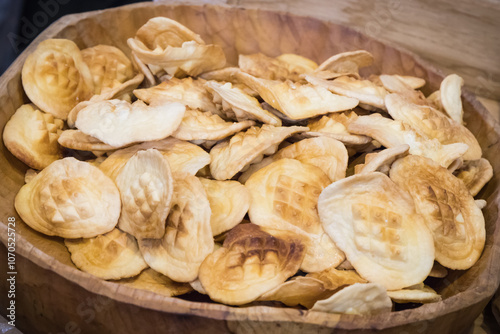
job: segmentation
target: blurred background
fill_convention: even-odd
[[[0,74],[2,74],[16,58],[29,44],[33,39],[53,22],[64,15],[119,6],[142,1],[140,0],[86,0],[82,1],[78,0],[0,0],[0,43],[3,47],[0,51]]]

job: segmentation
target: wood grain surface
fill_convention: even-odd
[[[0,204],[1,221],[5,223],[10,215],[16,217],[18,282],[20,286],[18,300],[19,328],[27,333],[66,332],[77,329],[84,333],[188,332],[193,333],[330,333],[334,328],[336,333],[370,333],[379,328],[384,333],[457,333],[470,326],[494,293],[500,281],[500,220],[498,213],[500,206],[500,127],[469,91],[463,93],[465,120],[472,133],[476,135],[486,158],[490,160],[496,174],[479,196],[489,202],[484,211],[487,234],[485,249],[479,261],[469,271],[451,271],[450,275],[435,286],[443,296],[443,301],[413,309],[366,317],[333,314],[264,305],[241,307],[233,307],[188,298],[166,298],[150,292],[134,289],[115,282],[104,281],[75,268],[61,239],[46,237],[27,227],[16,214],[13,205],[15,195],[24,182],[25,166],[10,154],[1,143],[0,158],[1,199]],[[428,82],[423,91],[429,92],[438,88],[443,76],[436,69],[415,56],[336,24],[282,13],[212,6],[172,6],[143,3],[109,10],[68,16],[62,18],[42,33],[0,78],[0,129],[19,106],[27,101],[22,89],[20,71],[25,59],[42,40],[53,37],[73,39],[80,48],[101,44],[112,44],[127,52],[126,39],[150,18],[162,15],[175,19],[201,35],[206,42],[222,45],[230,63],[235,63],[238,54],[262,52],[271,56],[293,52],[320,61],[343,50],[366,49],[374,54],[375,64],[367,69],[367,73],[394,73],[421,76]],[[0,295],[5,296],[7,287],[5,272],[0,270]],[[0,223],[0,241],[6,245],[6,224]],[[5,310],[7,298],[0,298],[0,309]],[[0,257],[5,259],[5,247],[0,244]]]
[[[467,86],[476,94],[486,98],[500,101],[500,0],[414,0],[410,1],[398,0],[278,0],[188,0],[181,3],[198,3],[227,4],[233,6],[266,10],[275,10],[313,17],[345,25],[376,39],[393,43],[414,52],[438,68],[442,69],[445,74],[456,73],[463,77]],[[154,0],[166,3],[177,3],[182,2],[177,0]]]

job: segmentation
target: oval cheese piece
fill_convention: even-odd
[[[468,145],[468,149],[463,156],[463,160],[477,160],[481,158],[482,154],[482,150],[477,140],[470,130],[432,107],[419,105],[413,103],[402,96],[397,94],[389,94],[385,100],[389,114],[396,120],[399,120],[408,124],[420,134],[431,139],[435,138],[443,145],[460,143]]]
[[[232,305],[241,305],[253,301],[266,292],[278,286],[288,278],[296,273],[304,256],[304,249],[301,238],[296,234],[280,231],[273,231],[272,235],[255,224],[240,224],[231,230],[224,242],[223,246],[208,256],[200,267],[199,278],[202,285],[212,300]]]
[[[45,113],[35,108],[34,105],[27,104],[19,107],[6,124],[3,133],[3,138],[4,144],[11,153],[27,165],[32,168],[41,170],[62,157],[62,151],[57,142],[64,124],[62,120],[55,118],[51,114]]]
[[[120,191],[122,203],[122,208],[118,226],[122,230],[132,235],[138,239],[148,238],[161,239],[165,232],[165,221],[169,213],[173,190],[173,181],[170,167],[167,161],[157,149],[140,150],[131,158],[128,161],[120,171],[115,181]]]
[[[95,94],[100,94],[106,90],[114,88],[128,80],[132,79],[134,72],[132,63],[122,51],[116,47],[108,45],[98,45],[82,50],[81,53],[83,60],[88,66],[91,73],[94,85],[94,90]]]
[[[245,186],[236,181],[224,181],[212,180],[204,178],[199,178],[207,194],[211,209],[211,217],[210,221],[212,232],[214,236],[218,235],[231,229],[242,221],[248,210],[250,203],[250,194]]]
[[[287,138],[292,135],[299,132],[308,131],[307,127],[294,126],[288,127],[276,127],[265,124],[260,127],[253,126],[244,132],[240,132],[230,139],[219,143],[212,148],[210,152],[211,157],[210,170],[213,177],[218,180],[224,180],[232,178],[234,175],[243,170],[253,163],[260,162],[264,155],[269,155],[276,152],[280,143]]]
[[[135,277],[120,280],[118,283],[136,289],[151,291],[157,294],[169,297],[185,294],[193,290],[189,284],[176,282],[150,268],[148,268]]]
[[[310,308],[319,300],[329,297],[333,292],[328,290],[324,286],[323,282],[315,278],[298,276],[285,282],[273,289],[260,296],[258,300],[261,301],[279,301],[288,306],[302,305],[308,308]]]
[[[110,232],[93,238],[79,239],[65,239],[65,244],[71,254],[71,258],[74,264],[83,271],[87,272],[102,279],[118,279],[132,277],[137,275],[148,266],[144,260],[140,252],[136,241],[134,237],[116,228]]]
[[[383,286],[373,283],[356,283],[341,290],[327,299],[320,300],[314,304],[312,310],[333,313],[339,313],[363,315],[372,315],[391,311],[392,306],[392,302]]]
[[[196,177],[185,173],[174,173],[174,192],[169,215],[166,222],[166,230],[162,239],[139,239],[139,247],[147,263],[155,270],[178,282],[191,282],[197,278],[200,265],[207,256],[214,251],[214,242],[210,222],[211,211],[209,202],[202,184]]]
[[[49,39],[40,43],[34,52],[27,57],[22,69],[22,79],[23,87],[30,100],[42,110],[53,115],[55,117],[65,120],[72,108],[81,101],[89,99],[92,95],[94,91],[94,86],[91,73],[87,65],[84,61],[78,47],[73,41],[66,39]]]
[[[131,104],[126,101],[116,100],[102,101],[91,104],[79,111],[75,123],[76,127],[84,133],[98,139],[107,144],[117,147],[122,147],[130,143],[164,139],[173,133],[179,126],[183,118],[186,109],[182,104],[175,102],[159,102],[156,104],[147,105],[143,102],[139,100]]]
[[[352,176],[333,183],[322,191],[318,201],[318,210],[321,221],[326,232],[346,255],[351,264],[362,277],[372,282],[383,285],[386,289],[393,290],[399,289],[422,282],[428,275],[433,266],[434,258],[434,248],[432,236],[423,219],[416,211],[411,196],[401,189],[384,174],[377,172]]]
[[[259,163],[251,165],[238,179],[241,182],[246,182],[251,175],[257,171],[273,162],[284,158],[295,159],[308,164],[318,167],[333,181],[344,178],[346,174],[348,159],[348,153],[345,145],[335,139],[327,137],[317,137],[313,138],[307,138],[292,144],[280,150],[273,155],[264,159]]]
[[[493,176],[493,167],[487,159],[481,158],[482,159],[469,161],[463,166],[454,172],[455,176],[463,181],[472,196],[476,196],[485,185],[485,184],[489,182]]]
[[[88,163],[79,161],[71,157],[55,161],[43,170],[28,183],[21,188],[15,199],[15,208],[23,220],[33,229],[50,236],[59,236],[65,238],[90,238],[110,231],[117,225],[121,205],[119,192],[114,182],[96,167]]]
[[[99,167],[104,173],[114,180],[130,158],[140,150],[155,149],[159,151],[168,162],[172,172],[185,172],[194,175],[202,168],[210,162],[210,155],[197,145],[170,137],[157,141],[150,141],[139,144],[123,149],[118,150],[107,157]]]
[[[305,237],[308,241],[306,245],[306,255],[300,269],[309,272],[320,271],[340,264],[345,258],[343,254],[323,229],[317,211],[318,196],[324,188],[330,184],[330,180],[324,172],[317,167],[292,159],[280,159],[255,173],[249,178],[245,185],[249,190],[252,197],[249,212],[250,220],[255,224],[265,227],[290,231]]]
[[[485,242],[485,223],[483,215],[464,183],[447,170],[430,159],[411,155],[394,162],[389,175],[393,181],[412,195],[418,212],[424,216],[427,224],[433,235],[436,249],[436,260],[442,265],[451,269],[468,269],[477,261],[482,252]]]

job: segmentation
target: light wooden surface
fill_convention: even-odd
[[[150,292],[133,289],[115,282],[104,281],[75,269],[60,238],[48,238],[27,227],[15,213],[13,203],[15,194],[24,182],[25,166],[16,159],[0,143],[0,181],[0,205],[1,221],[6,222],[9,216],[16,216],[18,284],[23,287],[16,298],[20,323],[26,333],[72,332],[66,328],[81,328],[82,333],[135,333],[139,332],[202,333],[330,333],[334,328],[336,333],[372,333],[374,328],[383,330],[383,334],[407,332],[457,333],[470,326],[483,309],[500,282],[500,220],[498,213],[500,206],[500,156],[500,126],[473,96],[466,92],[464,96],[465,121],[480,143],[485,157],[490,160],[496,174],[480,195],[489,203],[484,211],[487,231],[486,245],[482,257],[469,271],[452,273],[434,287],[443,295],[444,300],[414,309],[368,317],[361,317],[265,306],[233,307],[178,298],[165,298]],[[22,90],[20,72],[23,62],[41,40],[52,37],[71,38],[81,48],[99,44],[113,44],[128,52],[126,39],[151,17],[162,15],[175,19],[200,34],[207,43],[216,43],[222,46],[230,62],[234,63],[239,53],[263,52],[273,56],[287,52],[298,53],[317,61],[323,60],[346,47],[365,48],[374,54],[375,63],[370,69],[375,72],[397,73],[421,76],[427,80],[426,90],[436,89],[443,78],[430,66],[426,66],[411,54],[403,53],[397,49],[369,39],[343,27],[313,19],[255,10],[240,10],[225,7],[157,6],[143,3],[114,9],[65,17],[42,33],[14,63],[0,79],[0,129],[21,104],[27,102]],[[6,271],[0,271],[0,296],[6,296]],[[0,222],[0,241],[6,245],[6,225]],[[0,313],[6,309],[6,298],[0,298]],[[6,248],[0,244],[0,258],[6,258]],[[89,313],[89,307],[96,310]]]
[[[478,99],[494,117],[498,123],[499,121],[500,123],[500,99],[497,100],[485,98],[486,97],[477,96]]]
[[[496,119],[500,118],[500,0],[414,0],[410,1],[400,0],[296,0],[190,0],[186,1],[166,0],[154,0],[158,2],[169,3],[198,4],[202,3],[223,4],[239,7],[283,11],[317,18],[348,26],[371,37],[403,47],[417,54],[447,74],[456,73],[463,77],[467,86],[473,93],[486,99],[485,105],[492,111]]]

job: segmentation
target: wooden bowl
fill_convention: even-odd
[[[150,292],[137,290],[111,282],[104,281],[75,268],[60,238],[48,238],[27,227],[15,212],[13,204],[15,195],[23,184],[26,166],[10,154],[3,145],[0,159],[1,191],[1,212],[0,237],[3,244],[7,244],[7,217],[16,218],[16,326],[26,333],[112,333],[188,332],[193,333],[243,333],[266,332],[280,333],[329,332],[335,329],[337,333],[368,333],[376,329],[386,333],[457,333],[469,327],[481,312],[497,288],[500,276],[500,222],[498,218],[500,165],[500,127],[471,93],[463,92],[465,121],[482,146],[484,155],[492,164],[495,172],[494,177],[479,196],[489,202],[484,211],[487,235],[485,249],[479,261],[468,271],[451,271],[448,277],[436,284],[443,297],[442,302],[371,317],[331,314],[280,307],[257,306],[235,307],[178,298],[166,298]],[[149,19],[156,16],[165,16],[175,19],[201,35],[206,42],[222,45],[230,63],[236,64],[238,54],[261,52],[272,57],[284,53],[297,53],[319,62],[338,52],[349,50],[366,49],[375,55],[375,64],[364,73],[394,73],[420,76],[428,80],[423,92],[428,93],[438,88],[443,77],[441,73],[407,52],[372,39],[348,28],[310,18],[280,13],[215,6],[174,6],[143,3],[117,8],[63,17],[44,32],[26,49],[0,79],[0,116],[1,128],[20,105],[28,101],[22,89],[20,72],[27,55],[33,52],[39,42],[48,38],[67,38],[76,42],[80,48],[101,44],[113,44],[129,54],[126,40]],[[9,301],[7,297],[6,269],[0,270],[0,304],[3,314]],[[0,258],[6,259],[6,247],[0,245]]]

